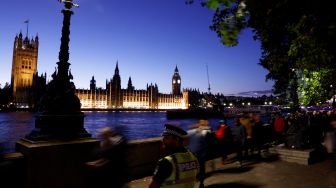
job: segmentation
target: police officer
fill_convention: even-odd
[[[187,135],[187,132],[180,128],[176,126],[169,124],[165,124],[165,129],[163,133],[162,132],[163,139],[162,139],[165,156],[159,160],[156,168],[153,175],[149,188],[159,188],[157,187],[165,188],[163,187],[193,188],[197,180],[196,179],[199,169],[199,165],[196,157],[189,151],[183,146],[183,137]]]

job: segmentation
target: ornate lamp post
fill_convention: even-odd
[[[46,93],[41,100],[39,111],[41,112],[37,117],[35,123],[35,128],[26,138],[33,140],[67,139],[72,139],[77,138],[88,137],[92,136],[84,129],[84,115],[80,110],[80,101],[75,94],[75,84],[69,80],[73,79],[72,75],[69,69],[70,63],[68,62],[69,58],[69,51],[70,19],[73,12],[71,9],[73,6],[78,7],[78,5],[73,3],[73,0],[58,0],[62,3],[64,3],[65,7],[62,11],[64,17],[63,22],[61,42],[59,56],[59,62],[57,62],[57,69],[52,75],[52,81],[48,84]]]

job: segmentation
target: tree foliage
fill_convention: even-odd
[[[11,85],[8,83],[6,83],[2,89],[0,86],[0,107],[4,105],[8,105],[12,98],[12,92]]]
[[[335,59],[336,45],[336,14],[331,0],[322,0],[318,1],[304,0],[204,0],[200,2],[205,6],[214,10],[213,22],[210,28],[217,33],[220,38],[222,43],[227,46],[234,46],[238,44],[240,31],[250,27],[254,33],[254,39],[260,40],[261,44],[262,54],[259,64],[269,71],[265,79],[274,81],[274,91],[282,97],[291,96],[291,101],[296,101],[295,96],[287,94],[296,91],[299,96],[300,103],[311,104],[328,97],[325,93],[329,93],[329,85],[336,85],[336,80],[331,78],[336,72],[336,63]],[[298,71],[304,74],[297,75]],[[293,79],[299,79],[294,82]],[[319,86],[315,85],[319,82]],[[308,80],[309,82],[303,83]],[[193,0],[187,2],[193,2]]]

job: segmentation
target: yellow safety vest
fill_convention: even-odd
[[[172,165],[173,167],[172,172],[168,178],[164,181],[160,187],[163,188],[194,188],[194,186],[196,182],[197,181],[196,176],[199,170],[199,164],[197,158],[189,151],[181,153],[177,153],[165,157]]]

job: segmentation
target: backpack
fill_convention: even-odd
[[[217,139],[224,139],[225,135],[225,130],[227,126],[221,126],[215,131],[215,135]]]
[[[229,127],[227,125],[225,126],[221,126],[216,130],[215,135],[217,139],[221,140],[225,139],[226,140],[230,139],[231,135],[231,131]]]

